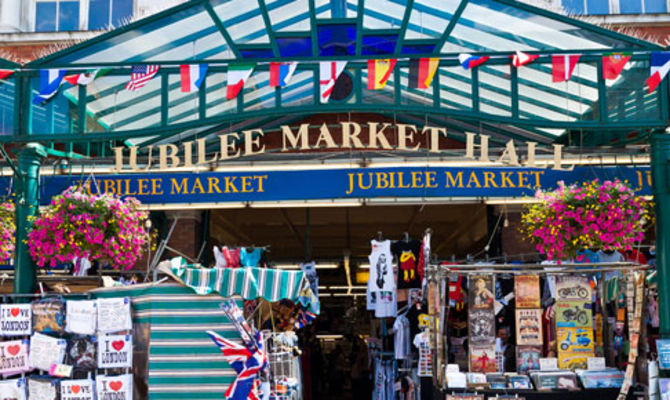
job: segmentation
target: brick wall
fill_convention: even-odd
[[[177,224],[167,245],[177,250],[192,258],[196,258],[202,244],[202,211],[196,210],[181,210],[179,211],[167,211],[168,221],[168,231],[171,226],[175,218],[179,218]],[[168,259],[179,255],[166,249],[165,253],[161,259]]]

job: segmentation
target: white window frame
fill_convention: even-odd
[[[112,25],[113,0],[107,0],[109,5],[109,18],[105,29],[109,29]],[[131,19],[137,14],[138,0],[132,0],[132,13],[130,17]],[[86,26],[88,30],[88,22],[90,6],[90,0],[82,0],[86,3]]]
[[[79,2],[79,22],[78,31],[89,31],[89,22],[90,0],[74,0]],[[48,3],[57,3],[57,15],[60,6],[60,2],[65,1],[74,1],[72,0],[33,0],[29,3],[31,19],[30,28],[32,32],[36,32],[37,21],[37,17],[36,13],[37,3],[45,2]],[[131,18],[138,14],[138,0],[132,0],[132,13]],[[108,0],[110,9],[108,28],[111,24],[112,12],[112,0]],[[59,24],[58,17],[57,17],[56,26],[56,32],[61,32],[59,29]]]
[[[31,3],[32,8],[30,11],[32,21],[31,28],[32,32],[36,32],[37,20],[37,3],[57,3],[56,14],[56,32],[60,32],[59,27],[58,13],[60,5],[60,2],[66,2],[74,0],[33,0]],[[84,8],[88,9],[88,0],[76,0],[79,4],[79,20],[78,31],[86,30],[82,28],[85,27],[84,23],[88,21],[84,19]],[[84,3],[87,3],[85,8]]]

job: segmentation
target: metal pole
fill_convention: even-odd
[[[31,223],[29,218],[37,214],[39,207],[39,172],[41,159],[47,155],[44,147],[36,143],[29,143],[17,152],[18,166],[17,187],[15,211],[16,215],[16,226],[15,239],[16,237],[14,293],[34,293],[36,289],[36,265],[30,256],[27,244],[27,234]]]
[[[310,208],[306,208],[305,211],[305,219],[306,217],[304,242],[305,246],[305,262],[310,262],[312,259],[311,236],[311,230],[310,223],[311,225],[310,216]]]
[[[653,188],[656,216],[656,251],[657,279],[659,300],[658,300],[661,337],[670,337],[670,290],[670,244],[670,199],[670,134],[652,134],[651,145],[651,166],[653,181]]]

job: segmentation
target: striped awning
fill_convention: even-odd
[[[207,295],[213,293],[217,293],[224,297],[240,296],[247,300],[262,298],[271,302],[275,302],[286,299],[299,304],[318,315],[320,311],[318,299],[311,289],[308,279],[302,271],[294,271],[252,267],[238,268],[199,268],[191,266],[171,265],[171,271],[173,276],[200,295]]]

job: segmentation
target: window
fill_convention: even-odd
[[[60,31],[68,31],[79,30],[79,20],[80,4],[79,0],[37,0],[36,7],[35,29],[37,32]]]
[[[640,14],[663,13],[667,12],[667,0],[613,0],[613,9],[615,10],[618,3],[618,13],[625,14]],[[609,2],[605,0],[561,0],[563,8],[570,13],[594,15],[612,14],[616,11],[610,11]]]
[[[93,30],[106,29],[110,27],[117,27],[133,15],[133,0],[89,0],[89,14],[88,29]]]

